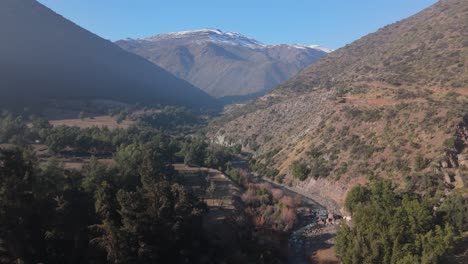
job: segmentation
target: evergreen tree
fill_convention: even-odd
[[[351,227],[345,224],[340,229],[337,235],[337,253],[344,263],[441,263],[451,253],[458,238],[457,234],[448,222],[442,226],[432,211],[432,204],[428,201],[415,194],[398,194],[389,181],[379,180],[374,180],[369,187],[356,187],[350,191],[346,201],[347,206],[353,214],[353,222]]]
[[[192,142],[188,143],[186,143],[183,147],[182,152],[184,155],[184,163],[188,165],[204,166],[203,165],[206,158],[207,152],[207,145],[203,140],[197,139]]]

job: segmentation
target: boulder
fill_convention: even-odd
[[[442,161],[441,160],[440,166],[443,168],[449,168],[450,167],[450,163],[446,160]]]
[[[460,154],[457,156],[458,160],[459,166],[463,166],[468,167],[468,155],[464,154]]]

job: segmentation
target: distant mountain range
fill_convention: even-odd
[[[139,55],[153,62],[180,78],[189,82],[215,97],[240,96],[263,93],[282,83],[303,69],[333,50],[314,45],[310,46],[302,45],[267,45],[238,33],[226,32],[216,29],[201,29],[203,30],[188,31],[162,34],[151,37],[139,39],[124,39],[116,42],[121,48]]]
[[[113,43],[103,39],[76,25],[34,0],[1,0],[0,5],[0,34],[2,38],[0,45],[0,102],[2,106],[29,107],[34,104],[39,105],[47,101],[58,101],[68,99],[107,99],[131,103],[142,103],[152,105],[159,103],[203,107],[214,104],[214,100],[207,94],[185,81],[179,79],[165,70],[134,54],[123,50]]]

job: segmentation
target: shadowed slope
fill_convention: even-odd
[[[203,92],[184,81],[178,79],[169,73],[140,57],[122,50],[117,46],[81,28],[33,0],[1,0],[0,5],[0,34],[2,38],[0,45],[0,100],[2,104],[12,104],[16,106],[28,106],[39,101],[47,101],[51,99],[89,99],[100,98],[109,99],[132,103],[154,104],[158,103],[169,104],[179,104],[195,106],[206,106],[213,103],[211,98]]]

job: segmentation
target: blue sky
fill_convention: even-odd
[[[290,43],[315,44],[336,49],[384,26],[416,13],[436,2],[436,0],[283,0],[172,0],[165,1],[156,0],[38,0],[60,14],[81,26],[107,39],[116,40],[127,37],[145,37],[161,33],[206,28],[218,28],[224,31],[235,31],[268,44]]]

